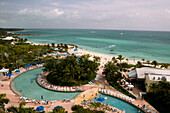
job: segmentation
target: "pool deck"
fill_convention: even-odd
[[[6,93],[6,97],[10,99],[10,102],[4,107],[15,106],[19,106],[19,103],[22,101],[18,98],[21,96],[16,93],[17,92],[12,91],[10,85],[12,80],[19,75],[29,70],[31,70],[39,67],[36,66],[33,66],[27,70],[22,71],[24,72],[19,73],[15,73],[15,77],[10,78],[6,76],[1,76],[0,79],[0,94],[5,93]],[[46,105],[44,105],[40,100],[40,104],[36,104],[32,102],[26,104],[25,107],[33,107],[35,108],[41,105],[43,105],[45,107],[45,111],[49,111],[53,109],[54,107],[58,105],[62,106],[69,112],[71,112],[71,106],[75,105],[75,99],[71,99],[71,100],[64,102],[62,100],[60,101],[48,101],[50,102]],[[121,94],[121,93],[109,85],[105,79],[103,79],[103,76],[100,76],[100,79],[94,83],[80,86],[77,88],[81,88],[82,91],[86,91],[86,90],[94,88],[98,89],[99,88],[103,88],[107,90],[116,91]],[[145,100],[137,99],[130,103],[132,104],[140,108],[140,107],[144,105],[147,106],[148,104],[149,108],[150,109],[151,109],[156,112],[154,113],[160,113],[148,103]],[[103,69],[104,68],[99,68],[99,73],[100,75]],[[25,68],[21,69],[19,70],[21,71]],[[118,98],[122,99],[123,98],[117,97]],[[83,95],[82,93],[81,97],[82,99],[82,95]],[[111,95],[109,94],[108,94],[106,95]]]
[[[91,99],[95,97],[96,95],[97,97],[98,92],[98,88],[94,88],[87,90],[83,92],[75,98],[75,105],[77,105],[81,103],[85,100],[86,100],[86,101]]]

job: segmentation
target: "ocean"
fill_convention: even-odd
[[[52,43],[62,43],[73,44],[77,45],[81,48],[83,49],[87,49],[89,51],[115,56],[121,54],[125,57],[129,58],[130,59],[134,59],[141,60],[143,57],[145,60],[149,60],[151,61],[156,60],[160,63],[170,63],[170,32],[154,31],[139,31],[117,30],[104,30],[72,29],[27,29],[24,31],[20,31],[15,33],[32,34],[38,34],[38,36],[22,36],[22,38],[26,38],[31,42],[39,43],[43,44]]]

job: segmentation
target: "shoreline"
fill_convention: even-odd
[[[92,56],[97,56],[101,58],[101,63],[106,64],[104,63],[108,63],[107,62],[112,60],[112,57],[118,57],[116,55],[112,55],[101,53],[91,51],[81,48],[78,47],[78,52],[77,50],[78,53],[83,55],[84,54],[90,54]],[[128,58],[128,60],[128,64],[134,64],[134,65],[138,62],[136,61],[141,61],[137,59],[132,59]],[[36,42],[27,41],[28,43],[38,45],[46,45],[48,44],[34,43]],[[125,59],[126,59],[128,57],[124,57],[126,58],[123,60],[121,61],[123,62],[127,62]],[[69,45],[71,44],[66,44]],[[72,50],[71,52],[73,52]]]

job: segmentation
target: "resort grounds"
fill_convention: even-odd
[[[93,90],[91,91],[90,89],[94,88],[96,91],[96,87],[98,89],[100,93],[102,93],[113,96],[117,98],[119,98],[129,102],[137,107],[141,108],[143,105],[148,106],[149,106],[149,109],[151,109],[156,112],[159,112],[150,105],[146,101],[142,99],[138,99],[138,98],[133,101],[130,101],[124,98],[122,98],[123,96],[123,94],[115,89],[116,88],[111,87],[104,78],[104,77],[102,74],[103,70],[103,66],[99,67],[98,75],[99,75],[97,80],[88,84],[80,86],[77,86],[78,89],[81,89],[81,91],[86,91],[88,93],[83,95],[89,95],[89,99],[88,97],[87,100],[91,99],[94,94]],[[12,88],[11,82],[14,78],[27,71],[30,70],[40,67],[42,66],[40,65],[38,66],[33,66],[28,69],[22,68],[20,69],[20,73],[17,73],[13,72],[12,75],[16,75],[9,79],[9,77],[5,76],[1,76],[0,81],[1,79],[0,86],[0,93],[6,93],[7,95],[6,97],[10,99],[11,101],[5,106],[8,107],[12,105],[17,106],[19,106],[19,103],[22,101],[20,93],[16,91]],[[27,100],[31,101],[27,103],[25,107],[33,107],[35,108],[41,105],[42,105],[45,107],[45,111],[47,112],[51,110],[56,106],[58,105],[63,106],[66,110],[67,111],[71,112],[71,108],[75,103],[75,99],[72,99],[64,101],[63,100],[57,101],[49,101],[46,105],[42,103],[42,100],[27,99]],[[101,59],[101,61],[104,65],[107,61],[111,60],[111,57],[109,56],[104,57],[102,54]],[[41,76],[41,78],[40,80],[43,80],[46,84],[46,86],[50,86],[51,84],[46,81],[45,76]],[[91,54],[91,52],[80,50],[79,53],[82,54]],[[122,95],[121,97],[110,92],[116,92],[116,94]],[[52,88],[48,87],[44,87],[52,90],[54,86]],[[123,111],[117,110],[120,112],[118,113],[125,112]],[[35,102],[36,100],[38,103],[37,105]],[[97,56],[94,52],[93,55],[95,55]],[[134,95],[136,95],[132,93],[134,92],[130,92]],[[65,90],[61,90],[59,91],[63,91]],[[88,90],[90,90],[90,92],[87,91]],[[134,63],[136,62],[131,61]],[[98,56],[100,56],[99,53]],[[103,90],[103,91],[100,90],[104,89]],[[82,95],[81,98],[83,98]],[[77,90],[72,90],[75,91]],[[41,81],[37,81],[39,82]],[[41,83],[40,85],[42,85]],[[43,87],[45,86],[41,86]],[[112,112],[111,110],[110,112]],[[104,91],[105,90],[107,91]]]

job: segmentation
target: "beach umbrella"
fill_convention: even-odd
[[[42,106],[40,106],[35,109],[39,112],[40,112],[44,110],[44,107]]]
[[[12,76],[12,74],[8,73],[7,72],[6,76]]]
[[[54,107],[55,109],[60,108],[62,108],[62,106],[57,105],[59,106]]]
[[[29,63],[25,65],[28,67],[32,67],[31,66]]]
[[[77,51],[77,47],[76,49],[73,50],[76,51]]]
[[[96,101],[104,102],[106,100],[104,98],[100,97],[96,99],[98,100]]]
[[[15,72],[20,72],[20,70],[15,70]]]
[[[33,65],[36,65],[37,63],[38,62],[34,62]]]

